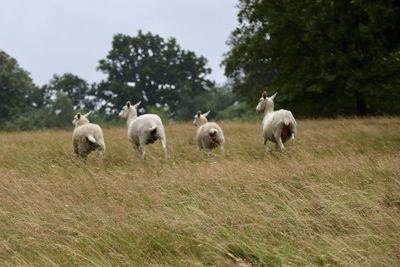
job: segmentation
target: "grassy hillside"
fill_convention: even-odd
[[[377,119],[304,120],[299,122],[297,141],[282,154],[265,152],[262,146],[260,124],[232,123],[220,123],[225,132],[226,153],[223,157],[217,151],[210,156],[198,150],[194,139],[196,129],[190,123],[170,125],[166,127],[170,157],[163,161],[159,142],[148,147],[147,160],[142,163],[128,143],[125,128],[104,129],[107,148],[103,166],[96,159],[97,154],[91,154],[85,165],[72,154],[71,131],[52,130],[37,132],[0,133],[0,266],[28,265],[45,266],[59,265],[136,266],[146,265],[199,266],[207,265],[220,266],[400,266],[400,118],[382,118]]]

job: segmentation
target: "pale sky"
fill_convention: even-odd
[[[223,53],[227,52],[229,48],[226,44],[230,34],[237,25],[237,0],[106,0],[0,0],[0,48],[17,60],[19,65],[29,73],[37,85],[42,85],[48,82],[54,74],[63,74],[69,72],[77,75],[90,83],[97,82],[105,78],[104,74],[96,70],[99,60],[104,58],[111,49],[111,42],[114,34],[119,33],[135,36],[139,30],[159,35],[164,38],[174,37],[182,49],[194,51],[198,56],[203,55],[208,61],[208,66],[212,68],[212,74],[208,77],[218,83],[223,83],[226,79],[220,66]]]

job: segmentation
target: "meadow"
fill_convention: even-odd
[[[225,156],[216,151],[209,155],[197,149],[195,138],[196,128],[189,123],[177,123],[166,126],[169,157],[164,161],[159,141],[147,147],[146,161],[141,162],[127,140],[126,127],[114,127],[103,129],[107,147],[103,164],[97,160],[97,153],[92,153],[84,163],[73,155],[71,139],[73,129],[0,133],[0,266],[400,266],[400,118],[367,118],[363,119],[302,120],[298,121],[298,135],[294,144],[288,144],[284,153],[265,152],[262,144],[260,123],[219,122],[225,133]]]

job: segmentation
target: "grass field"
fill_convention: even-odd
[[[164,161],[159,142],[148,147],[146,162],[141,162],[128,143],[125,127],[104,129],[107,148],[103,166],[96,159],[97,154],[91,154],[85,164],[73,156],[71,140],[72,130],[50,130],[34,132],[0,133],[0,266],[74,266],[78,265],[105,266],[289,266],[400,266],[400,118],[375,118],[371,119],[299,120],[297,140],[281,154],[274,152],[266,153],[262,145],[260,124],[227,122],[220,123],[225,132],[226,152],[224,156],[217,151],[210,156],[197,149],[194,137],[196,129],[189,123],[172,124],[166,127],[169,153],[169,158]]]

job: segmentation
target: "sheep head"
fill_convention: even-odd
[[[74,116],[74,120],[72,122],[73,126],[74,124],[76,128],[77,127],[84,124],[89,123],[91,122],[89,121],[88,116],[92,113],[90,110],[89,112],[83,115],[79,112]]]
[[[256,108],[256,111],[262,113],[272,112],[274,109],[274,100],[277,94],[277,92],[270,97],[267,96],[267,92],[265,90],[262,94],[262,95]]]
[[[126,119],[130,118],[131,117],[137,117],[137,108],[141,103],[141,101],[140,101],[134,105],[132,105],[130,101],[127,101],[126,105],[123,106],[122,109],[119,114],[119,117]]]
[[[195,126],[199,126],[204,124],[208,122],[207,116],[209,115],[210,111],[207,112],[203,114],[201,114],[201,111],[198,111],[194,117],[193,124]]]

